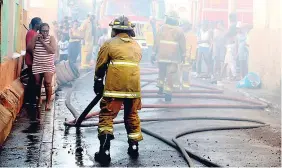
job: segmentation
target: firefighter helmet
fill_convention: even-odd
[[[134,30],[132,29],[136,26],[134,24],[130,22],[128,18],[124,16],[121,16],[117,18],[116,19],[108,25],[110,26],[113,28],[111,29],[124,30]]]

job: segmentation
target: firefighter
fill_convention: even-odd
[[[125,126],[128,136],[128,142],[129,146],[128,151],[129,155],[134,158],[138,157],[138,142],[143,139],[141,132],[140,123],[138,112],[141,108],[141,97],[140,92],[141,88],[140,83],[140,70],[139,63],[141,59],[141,49],[137,42],[131,37],[136,37],[133,29],[134,25],[129,21],[127,17],[121,16],[113,21],[110,25],[112,28],[111,39],[105,42],[103,46],[100,49],[97,60],[94,81],[94,91],[96,95],[103,94],[103,97],[100,103],[101,112],[100,110],[98,129],[98,137],[100,141],[100,148],[99,152],[95,153],[95,160],[102,164],[107,164],[111,161],[110,152],[110,141],[114,139],[113,130],[113,120],[117,115],[120,110],[122,105],[124,105],[124,120]],[[105,81],[105,85],[104,87],[103,80],[106,73]]]
[[[82,25],[79,28],[80,31],[83,36],[83,44],[81,48],[81,67],[84,69],[86,69],[90,67],[91,66],[90,63],[91,62],[93,49],[94,29],[93,25],[94,19],[95,18],[93,13],[90,12],[88,15],[87,19],[83,21]]]
[[[156,39],[154,45],[152,58],[152,62],[157,61],[159,68],[159,74],[157,86],[159,89],[159,94],[165,94],[165,101],[171,101],[171,97],[173,89],[179,89],[180,85],[179,66],[180,63],[184,62],[186,51],[186,42],[184,33],[180,26],[179,27],[178,15],[176,11],[170,11],[166,17],[166,23],[160,27],[159,31],[156,36]]]
[[[192,65],[193,63],[196,59],[197,40],[197,36],[196,35],[192,30],[192,25],[187,21],[185,21],[183,25],[183,29],[185,33],[186,43],[186,57],[181,69],[182,69],[182,87],[183,89],[187,89],[190,88],[190,83],[189,74],[192,69]]]

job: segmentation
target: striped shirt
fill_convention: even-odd
[[[41,42],[37,40],[35,46],[34,50],[32,70],[33,74],[38,74],[46,72],[50,72],[54,73],[55,71],[54,58],[55,54],[49,54]],[[50,44],[50,36],[49,36],[43,41],[47,44]]]

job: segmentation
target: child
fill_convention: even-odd
[[[221,75],[222,77],[225,71],[226,70],[228,78],[233,81],[236,80],[236,62],[237,58],[236,45],[236,36],[233,35],[229,33],[227,36],[226,52],[224,64],[225,64],[222,70]],[[231,73],[231,77],[230,75]]]
[[[61,39],[58,43],[59,48],[60,60],[60,61],[65,60],[69,59],[68,58],[68,50],[69,42],[67,41],[67,37],[63,34],[61,35]]]

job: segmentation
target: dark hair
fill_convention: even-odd
[[[40,30],[39,28],[40,32],[44,26],[47,26],[49,29],[50,27],[48,23],[42,23],[40,26]]]
[[[41,18],[37,17],[35,17],[31,20],[31,24],[30,22],[31,26],[31,28],[34,28],[36,25],[41,23],[42,22]]]
[[[131,37],[135,37],[135,33],[134,30],[125,30],[113,29],[113,30],[116,36],[118,34],[124,33]]]

